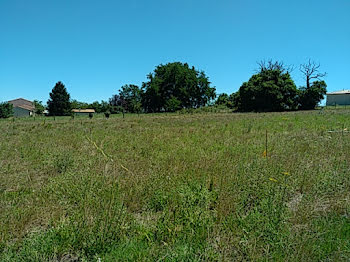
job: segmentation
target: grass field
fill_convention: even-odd
[[[230,261],[350,261],[350,139],[350,109],[305,112],[250,114],[221,113],[137,115],[116,116],[106,120],[101,116],[93,119],[45,118],[0,121],[0,261]]]

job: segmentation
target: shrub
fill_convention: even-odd
[[[13,105],[7,102],[3,102],[5,103],[0,103],[0,118],[8,118],[13,115]]]

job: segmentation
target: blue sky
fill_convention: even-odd
[[[123,84],[135,84],[140,85],[158,64],[176,61],[186,62],[205,72],[219,93],[231,93],[237,91],[241,84],[249,78],[257,67],[256,62],[263,59],[277,59],[296,66],[292,75],[298,87],[304,83],[297,66],[310,58],[321,63],[321,69],[329,74],[325,79],[328,85],[328,91],[350,89],[348,78],[350,71],[350,0],[263,0],[147,0],[130,0],[126,1],[108,0],[0,0],[0,101],[21,97],[41,100],[46,103],[49,93],[57,81],[63,81],[74,100],[90,102],[97,100],[108,100]]]

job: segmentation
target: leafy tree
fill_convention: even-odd
[[[174,112],[180,109],[181,104],[181,100],[180,102],[176,97],[172,96],[171,98],[166,101],[165,110],[169,112]]]
[[[59,81],[59,83],[58,81],[50,94],[50,98],[47,103],[48,107],[49,113],[52,116],[61,116],[70,115],[71,109],[70,96],[65,87],[63,83]]]
[[[124,111],[126,107],[126,103],[125,98],[119,95],[114,95],[109,99],[110,111],[112,113],[117,113],[124,112]]]
[[[271,62],[269,66],[260,68],[260,72],[251,77],[248,82],[244,82],[237,93],[234,96],[234,107],[240,111],[254,111],[258,112],[294,110],[297,109],[297,95],[298,91],[288,71],[279,62],[273,63]]]
[[[90,108],[95,110],[96,113],[103,113],[109,111],[111,108],[108,102],[102,100],[100,104],[98,101],[94,101],[93,103],[89,104],[86,105],[86,108]]]
[[[85,109],[90,108],[90,105],[89,104],[85,102],[81,102],[74,99],[74,100],[71,101],[71,108],[74,109]]]
[[[229,95],[225,93],[221,93],[223,94],[220,94],[215,102],[215,105],[224,105],[226,106],[228,104],[229,100]]]
[[[229,95],[225,93],[221,93],[223,94],[220,94],[215,102],[215,105],[221,105],[225,106],[229,108],[233,108],[234,98],[234,94]]]
[[[88,105],[88,108],[94,109],[96,113],[100,113],[102,112],[101,110],[101,106],[99,102],[98,101],[94,101],[94,102]]]
[[[210,101],[216,97],[215,88],[210,86],[209,78],[204,74],[206,73],[197,71],[194,67],[190,68],[187,63],[175,62],[157,66],[153,74],[151,73],[147,76],[148,82],[143,83],[142,88],[143,92],[142,97],[142,104],[145,111],[149,112],[172,111],[183,108],[196,108],[207,105]]]
[[[42,115],[45,109],[44,104],[43,106],[42,101],[35,100],[33,101],[35,109],[35,114],[41,115],[41,113]]]
[[[309,59],[307,63],[300,65],[300,72],[304,75],[306,83],[306,87],[301,87],[299,91],[299,108],[303,110],[309,110],[314,109],[323,98],[327,91],[326,90],[327,84],[321,79],[328,74],[320,72],[320,64],[313,61]],[[317,80],[313,82],[313,80]]]
[[[229,100],[227,106],[232,109],[233,107],[234,109],[234,105],[236,97],[236,93],[232,93],[229,97]]]
[[[102,100],[100,104],[99,111],[99,113],[110,112],[110,108],[111,110],[109,103],[106,101]]]
[[[13,105],[7,102],[2,102],[4,103],[0,103],[0,118],[8,118],[12,116],[13,114]]]
[[[133,84],[129,85],[123,85],[119,91],[119,93],[120,99],[123,101],[122,106],[125,111],[132,113],[138,113],[141,111],[142,101],[142,90],[136,85],[131,85]]]
[[[315,81],[308,87],[309,88],[305,87],[300,88],[299,93],[299,109],[304,110],[308,110],[315,109],[315,108],[324,97],[327,91],[326,89],[327,85],[326,85],[325,81]]]

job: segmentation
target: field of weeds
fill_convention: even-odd
[[[87,118],[43,118],[0,121],[0,261],[235,261],[350,261],[350,110],[325,110],[306,112],[247,114],[222,113],[137,115],[115,116],[107,120],[101,117]]]

